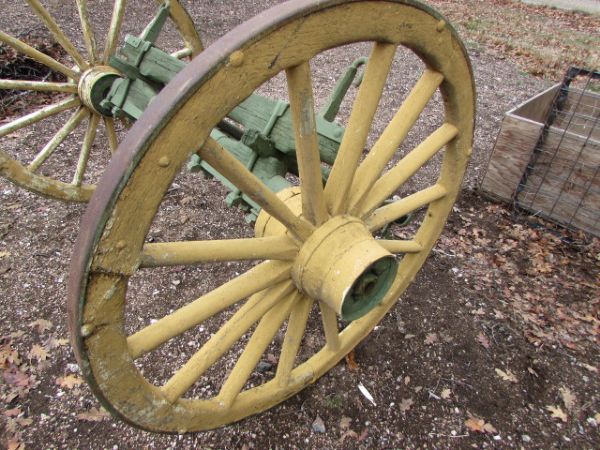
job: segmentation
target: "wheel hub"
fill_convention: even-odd
[[[394,256],[377,243],[363,222],[356,217],[341,215],[332,218],[318,228],[314,232],[302,245],[294,261],[292,269],[292,278],[297,288],[311,297],[324,302],[344,320],[356,320],[369,312],[382,301],[396,276],[398,264]],[[257,236],[284,234],[287,229],[263,210],[258,218],[255,229]],[[290,188],[277,194],[298,216],[301,210],[300,188]]]
[[[105,116],[113,116],[110,110],[101,106],[101,102],[105,99],[112,86],[113,82],[120,77],[119,72],[110,66],[96,66],[84,72],[80,79],[78,86],[78,93],[84,105],[96,112]]]
[[[292,269],[292,278],[299,289],[308,295],[324,302],[344,320],[354,320],[363,316],[383,300],[395,277],[397,269],[397,263],[394,257],[379,245],[362,222],[355,217],[343,215],[334,217],[318,228],[302,246],[294,262]]]

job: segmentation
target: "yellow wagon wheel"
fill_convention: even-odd
[[[105,406],[114,414],[139,427],[157,431],[178,432],[212,429],[266,409],[288,398],[324,374],[370,332],[415,277],[439,235],[457,195],[472,146],[474,118],[474,86],[469,61],[457,35],[436,12],[415,1],[335,1],[307,0],[284,3],[249,21],[208,48],[170,83],[131,130],[110,164],[87,211],[72,264],[69,295],[70,324],[74,348],[86,379]],[[195,152],[262,207],[253,238],[152,243],[146,237],[165,193],[190,155]],[[279,72],[285,72],[294,121],[300,185],[275,195],[271,192],[208,134],[238,103]],[[341,147],[325,188],[321,181],[314,117],[310,61],[325,50],[356,42],[371,42],[371,55],[347,125]],[[136,272],[162,266],[259,259],[251,269],[166,316],[126,335],[124,323],[129,301],[128,284]],[[413,50],[427,67],[366,158],[360,159],[395,51],[399,45]],[[444,98],[443,124],[390,169],[383,169],[436,91]],[[159,347],[231,310],[215,331],[182,366],[172,367],[173,362],[151,359]],[[435,155],[443,156],[439,175],[428,187],[391,203],[385,200]],[[194,384],[240,341],[244,343],[232,369],[224,374],[215,395],[195,395]],[[427,208],[420,226],[409,240],[373,240],[375,231],[418,208]],[[277,333],[284,333],[273,377],[258,383],[246,383]],[[136,360],[148,357],[152,363],[175,371],[159,384],[138,368]],[[299,357],[308,326],[319,326],[324,344],[306,357]],[[336,313],[352,321],[341,331]],[[312,307],[319,320],[308,319]]]
[[[53,103],[17,118],[12,117],[0,125],[0,174],[16,184],[42,195],[66,201],[88,201],[95,187],[85,181],[85,173],[93,144],[98,130],[103,127],[110,151],[115,151],[119,143],[113,118],[100,108],[94,99],[98,90],[105,89],[118,72],[108,65],[108,60],[116,51],[125,14],[126,0],[115,0],[110,26],[102,49],[97,45],[89,14],[87,0],[75,0],[86,50],[85,57],[67,36],[51,14],[39,0],[26,0],[30,7],[64,50],[70,61],[59,61],[39,51],[16,37],[0,31],[0,41],[18,52],[66,78],[66,82],[55,82],[31,80],[0,79],[0,90],[15,90],[57,93]],[[57,116],[65,111],[73,112],[57,132],[41,130],[49,135],[34,156],[26,161],[21,147],[9,153],[7,143],[20,131],[37,125],[40,121]],[[82,123],[87,124],[72,171],[72,177],[69,181],[50,174],[40,175],[40,168],[56,151],[59,147]],[[181,35],[185,48],[177,52],[179,56],[194,55],[202,51],[202,44],[191,19],[178,0],[171,0],[171,18]]]

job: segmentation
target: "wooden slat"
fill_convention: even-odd
[[[565,225],[571,225],[596,235],[600,235],[600,212],[598,208],[600,204],[600,177],[598,168],[600,164],[600,144],[572,135],[564,136],[552,132],[547,134],[539,155],[522,191],[517,197],[519,205]]]
[[[600,177],[596,177],[593,184],[589,189],[549,177],[545,178],[543,183],[541,177],[531,176],[524,190],[519,196],[519,203],[531,211],[563,224],[573,226],[600,237],[600,226],[598,206],[600,202]],[[587,191],[586,197],[582,198]]]
[[[561,83],[558,83],[520,104],[506,114],[512,116],[517,116],[521,118],[528,119],[536,122],[545,123],[552,106],[558,90],[560,89]]]
[[[600,128],[597,124],[598,117],[600,113],[600,96],[590,90],[583,92],[579,89],[570,88],[569,93],[560,113],[557,117],[553,124],[556,128],[566,129],[570,132],[585,137],[589,136],[593,139],[600,140]]]
[[[536,160],[533,170],[534,173],[542,174],[548,172],[549,176],[564,180],[570,179],[574,175],[582,180],[576,184],[586,184],[586,182],[594,177],[595,170],[600,164],[600,142],[584,139],[575,135],[569,134],[563,135],[557,133],[561,132],[557,130],[546,134],[543,144],[539,146],[539,155]],[[570,173],[575,166],[574,174]]]
[[[488,168],[480,188],[488,195],[506,201],[511,201],[528,164],[543,127],[543,124],[520,118],[516,116],[505,115]]]

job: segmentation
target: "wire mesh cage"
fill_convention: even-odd
[[[600,237],[600,72],[573,67],[567,71],[563,81],[507,113],[497,140],[491,160],[481,186],[483,191],[490,195],[512,203],[516,210],[525,211],[552,221],[568,228],[579,229]]]

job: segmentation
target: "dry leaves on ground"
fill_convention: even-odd
[[[110,417],[109,413],[104,410],[105,409],[92,407],[90,410],[77,414],[77,419],[85,421],[97,422],[102,421]]]
[[[430,0],[459,30],[466,40],[485,45],[491,52],[499,56],[511,58],[524,70],[535,76],[550,77],[557,81],[561,79],[566,69],[570,66],[597,68],[600,63],[600,41],[596,16],[553,8],[527,5],[519,1],[493,0],[488,1],[474,0],[466,0],[459,2],[448,0]]]
[[[438,337],[436,333],[428,333],[424,341],[426,345],[432,345],[438,342],[439,341]]]
[[[506,313],[499,310],[497,305],[505,305],[511,314],[518,318],[525,336],[530,343],[539,348],[545,345],[559,345],[583,354],[591,352],[600,344],[600,321],[598,314],[600,299],[597,293],[597,282],[599,275],[597,256],[600,252],[600,239],[586,237],[579,233],[553,228],[550,224],[537,220],[541,224],[550,228],[546,231],[515,222],[507,209],[501,205],[493,204],[481,209],[472,207],[467,210],[460,210],[456,215],[457,225],[443,235],[437,246],[441,254],[446,256],[464,279],[469,279],[468,287],[495,305],[493,310],[482,304],[472,309],[472,314],[484,320],[492,316],[498,320],[506,319]],[[491,345],[489,335],[482,333],[476,339],[482,346]],[[581,366],[588,367],[583,360]]]
[[[60,377],[56,379],[56,384],[60,386],[61,387],[68,389],[72,389],[77,386],[81,385],[83,383],[83,379],[80,378],[74,375],[69,374],[63,377]]]
[[[559,406],[549,405],[545,407],[550,413],[551,417],[561,420],[563,422],[567,422],[567,416],[564,412]]]
[[[31,388],[35,387],[39,383],[36,377],[33,373],[35,368],[24,363],[17,350],[12,345],[11,338],[0,338],[0,367],[4,384],[1,384],[0,397],[7,405],[16,397],[25,397]]]
[[[452,392],[450,389],[446,388],[444,389],[443,389],[440,395],[441,398],[446,400],[450,398],[452,394]]]
[[[489,423],[482,419],[474,417],[469,417],[464,423],[470,431],[494,434],[498,432],[495,427]]]
[[[408,411],[409,411],[413,404],[414,404],[414,400],[411,398],[404,398],[401,402],[399,407],[402,414],[404,414]]]
[[[8,440],[7,445],[7,450],[24,450],[26,449],[25,444],[16,439],[12,438]]]
[[[500,377],[505,381],[508,381],[513,383],[517,383],[519,381],[518,380],[514,374],[509,370],[506,371],[506,372],[500,369],[496,368],[495,370],[496,374]]]
[[[342,417],[339,424],[339,428],[342,430],[346,430],[349,429],[352,421],[353,420],[349,417],[346,416]]]
[[[29,358],[31,359],[35,359],[41,362],[47,360],[49,353],[44,347],[38,344],[34,344],[28,354]]]
[[[563,387],[559,389],[561,396],[562,399],[565,406],[568,411],[572,411],[575,407],[576,401],[576,397],[570,389],[566,387]]]
[[[38,333],[43,333],[51,329],[53,325],[53,323],[47,320],[43,319],[38,319],[28,324],[30,325],[29,326],[34,328],[37,329]]]
[[[340,421],[339,426],[341,433],[340,442],[343,442],[347,438],[359,439],[359,435],[355,431],[350,428],[352,420],[350,417],[344,416]]]
[[[480,332],[478,336],[477,337],[478,342],[485,348],[488,349],[490,348],[490,342],[489,340],[483,332]]]

